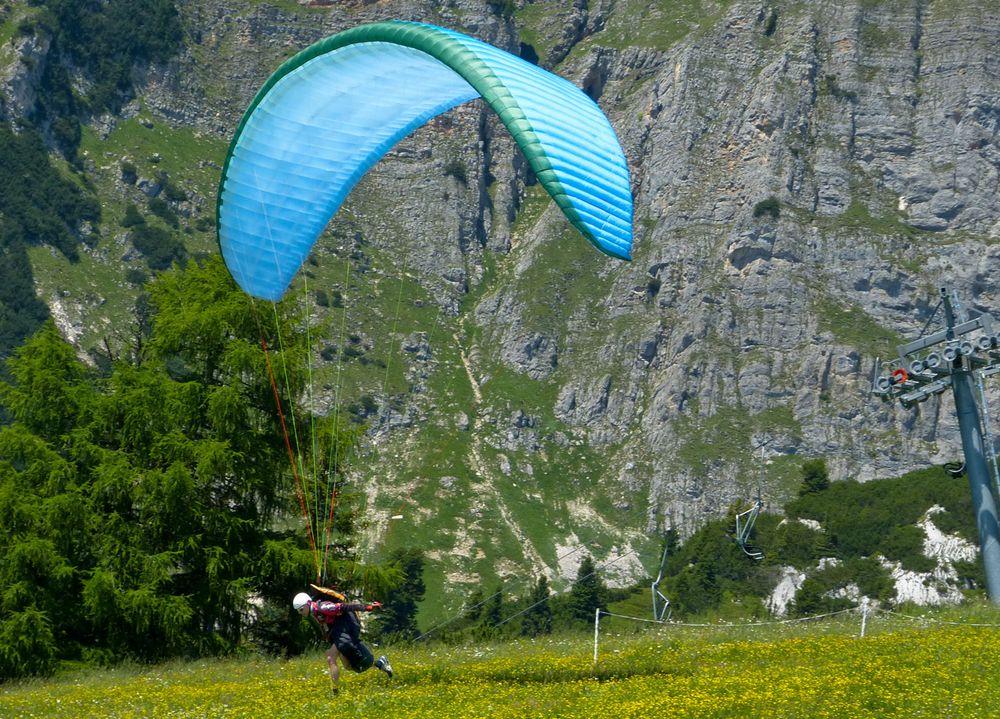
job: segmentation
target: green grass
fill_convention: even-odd
[[[560,354],[571,341],[588,346],[604,347],[608,335],[607,318],[602,312],[599,299],[611,290],[615,274],[628,265],[598,252],[563,217],[540,184],[526,188],[524,198],[511,228],[513,251],[502,267],[491,272],[491,288],[513,288],[523,307],[524,325],[548,335],[560,337]],[[543,235],[529,243],[525,240],[530,232]],[[523,257],[530,254],[530,264]]]
[[[128,262],[122,258],[132,249],[131,243],[121,243],[126,231],[121,226],[127,204],[135,204],[150,223],[162,224],[146,207],[147,198],[138,188],[119,185],[123,161],[132,162],[139,178],[153,179],[164,171],[174,187],[192,194],[191,217],[181,217],[179,233],[190,255],[216,251],[214,226],[215,194],[225,144],[218,139],[188,128],[175,128],[141,113],[138,117],[121,121],[106,138],[99,137],[92,128],[84,125],[80,155],[94,165],[86,176],[101,201],[101,239],[95,247],[81,250],[79,262],[72,262],[44,247],[29,249],[39,294],[48,302],[57,297],[63,302],[70,320],[78,323],[83,331],[77,343],[85,349],[103,347],[105,337],[115,351],[129,342],[133,303],[139,289],[125,280],[128,269],[139,269],[149,276],[150,272],[142,258]],[[213,219],[207,229],[197,229],[196,222],[200,217]]]
[[[720,19],[731,3],[726,0],[719,1],[705,0],[659,0],[652,2],[641,0],[627,0],[615,6],[607,21],[605,28],[581,44],[585,46],[595,45],[622,49],[637,46],[666,51],[679,41],[693,33],[712,26]]]
[[[752,416],[744,407],[732,407],[720,407],[713,416],[701,417],[694,413],[680,416],[674,423],[676,437],[682,438],[682,444],[678,451],[678,459],[691,468],[707,482],[711,482],[713,470],[723,464],[735,464],[743,467],[746,475],[756,483],[756,478],[759,474],[759,456],[753,453],[752,436],[770,433],[785,434],[797,434],[802,430],[788,407],[773,407]]]
[[[251,657],[70,673],[54,679],[8,684],[0,698],[0,715],[14,719],[165,716],[229,719],[256,717],[309,718],[330,715],[341,717],[476,717],[513,716],[528,719],[612,716],[623,719],[659,716],[740,719],[747,717],[994,717],[1000,698],[1000,654],[994,649],[1000,637],[1000,614],[990,606],[927,612],[923,619],[880,614],[869,617],[863,639],[858,614],[807,622],[733,626],[702,626],[633,624],[618,631],[610,619],[603,619],[596,664],[593,637],[589,632],[505,643],[451,647],[438,644],[376,648],[390,655],[396,675],[391,684],[375,669],[361,675],[342,672],[340,695],[332,698],[322,656],[316,653],[286,661]]]
[[[896,346],[902,342],[902,338],[894,332],[880,325],[860,307],[826,296],[821,296],[813,299],[812,310],[817,316],[819,329],[833,335],[835,341],[854,347],[869,357],[892,356]]]
[[[165,173],[173,187],[192,194],[191,202],[192,216],[180,219],[186,245],[191,252],[216,251],[214,226],[215,198],[221,165],[225,152],[225,142],[206,133],[183,127],[172,127],[164,121],[140,114],[140,116],[120,121],[106,138],[98,137],[90,126],[83,126],[81,153],[94,163],[94,171],[87,174],[102,199],[102,225],[106,232],[119,232],[126,205],[133,203],[148,220],[152,215],[146,206],[147,198],[137,187],[126,187],[124,196],[118,188],[123,164],[130,163],[135,167],[138,178],[152,180]],[[210,218],[213,226],[207,230],[194,230],[195,220],[200,217]]]
[[[4,48],[18,33],[19,26],[22,20],[26,18],[23,12],[13,13],[13,7],[6,2],[0,2],[0,49]]]
[[[124,277],[128,264],[105,261],[88,253],[82,253],[79,262],[70,262],[62,255],[48,247],[32,247],[28,250],[34,273],[38,295],[48,303],[58,300],[67,313],[68,319],[80,329],[79,346],[87,349],[102,346],[105,336],[113,348],[118,348],[131,339],[129,334],[133,316],[131,308],[135,290],[129,286]],[[101,307],[100,321],[96,323],[90,314],[95,307]]]
[[[535,380],[526,375],[517,372],[502,364],[498,363],[489,367],[480,388],[485,400],[504,406],[511,412],[518,409],[530,415],[542,412],[548,414],[557,397],[559,386],[554,382],[546,380]],[[554,425],[551,429],[557,429]]]
[[[550,207],[552,201],[542,185],[537,183],[525,188],[523,198],[514,221],[511,226],[511,232],[512,240],[515,244],[522,239],[525,233],[533,229],[541,218],[542,214]]]
[[[420,284],[408,265],[412,257],[392,256],[383,249],[345,237],[323,237],[287,293],[301,304],[303,323],[309,322],[313,356],[313,390],[327,397],[336,411],[346,418],[348,408],[366,394],[373,398],[383,415],[387,404],[414,392],[410,379],[415,369],[427,374],[427,383],[434,386],[434,396],[449,406],[438,408],[447,411],[462,405],[453,399],[468,382],[463,372],[454,374],[461,364],[449,319],[444,316],[427,289]],[[423,334],[431,351],[431,358],[423,361],[401,348],[408,337]],[[327,307],[317,306],[318,296],[325,296]],[[441,376],[449,378],[442,386]]]
[[[138,116],[119,121],[106,138],[99,138],[90,126],[84,126],[81,148],[92,153],[95,163],[114,170],[114,162],[124,155],[129,155],[142,174],[151,174],[158,170],[165,170],[174,178],[190,180],[201,189],[215,191],[218,182],[220,167],[225,155],[226,142],[210,134],[182,126],[172,126],[163,120],[141,112]],[[216,166],[203,165],[202,161],[214,162]],[[150,160],[155,155],[161,156],[159,161]]]
[[[315,15],[324,14],[328,12],[327,8],[321,5],[313,6],[303,4],[294,0],[248,0],[248,4],[257,6],[272,7],[286,12],[292,15]]]
[[[518,34],[522,42],[533,47],[540,59],[546,60],[556,39],[540,34],[539,29],[552,11],[544,3],[526,3],[515,11],[515,21],[518,27]]]

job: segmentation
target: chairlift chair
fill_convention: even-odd
[[[736,515],[736,541],[745,554],[756,560],[761,560],[764,556],[763,552],[752,548],[749,544],[750,535],[754,527],[762,505],[761,497],[759,495],[751,508]]]
[[[749,543],[750,537],[763,504],[762,499],[762,479],[764,463],[764,448],[770,441],[760,444],[761,458],[760,469],[757,482],[757,495],[751,508],[737,514],[735,519],[736,527],[735,535],[737,543],[745,554],[755,560],[761,560],[764,556],[763,552],[751,547]]]
[[[669,547],[665,541],[664,549],[657,577],[651,584],[652,605],[653,619],[660,622],[666,621],[670,616],[671,609],[669,600],[660,590],[659,586],[664,577],[666,563]]]

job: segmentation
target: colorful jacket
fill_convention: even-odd
[[[371,606],[360,602],[311,601],[310,604],[310,610],[314,618],[322,624],[331,624],[340,616],[348,612],[363,611],[371,611]]]

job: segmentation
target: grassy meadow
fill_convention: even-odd
[[[289,660],[246,657],[69,673],[50,679],[8,684],[0,687],[0,716],[10,719],[65,717],[313,718],[324,716],[406,719],[421,717],[576,717],[611,716],[615,719],[658,717],[837,717],[1000,717],[1000,612],[982,609],[929,613],[918,619],[885,614],[869,617],[864,638],[857,613],[810,622],[740,626],[632,625],[619,619],[605,620],[595,664],[593,636],[584,634],[475,646],[448,647],[441,644],[387,647],[397,676],[391,683],[376,669],[361,675],[342,673],[340,695],[332,697],[323,657],[319,652]]]

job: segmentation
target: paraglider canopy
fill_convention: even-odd
[[[605,254],[630,260],[632,205],[627,164],[613,129],[599,107],[574,85],[505,51],[454,31],[420,23],[393,21],[360,26],[324,39],[284,63],[257,93],[233,138],[223,170],[217,208],[220,247],[230,272],[245,291],[262,299],[279,300],[326,225],[362,176],[402,138],[443,111],[481,96],[498,115],[519,146],[538,179],[574,227]]]

